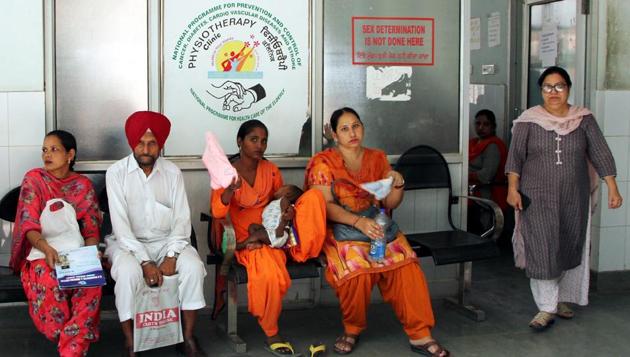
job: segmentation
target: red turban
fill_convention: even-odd
[[[142,136],[150,129],[153,134],[156,138],[160,149],[163,148],[165,142],[170,132],[171,124],[167,117],[160,113],[149,111],[138,111],[130,115],[125,124],[125,131],[128,142],[132,150],[138,145]]]

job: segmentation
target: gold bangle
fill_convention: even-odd
[[[40,236],[33,245],[33,247],[36,247],[34,248],[39,249],[37,246],[40,241],[44,239],[41,237]]]
[[[358,216],[358,217],[352,225],[352,227],[356,229],[356,225],[358,222],[363,216]]]

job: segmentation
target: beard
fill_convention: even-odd
[[[152,167],[153,167],[157,159],[158,158],[150,155],[135,155],[134,153],[134,157],[138,164],[141,168]]]

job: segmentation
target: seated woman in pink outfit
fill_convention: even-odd
[[[20,273],[25,294],[28,300],[29,312],[35,327],[51,341],[57,342],[59,356],[86,356],[90,343],[97,341],[99,337],[99,313],[101,298],[101,287],[93,287],[61,290],[56,279],[55,264],[59,263],[58,251],[88,245],[95,245],[99,242],[101,218],[95,192],[89,179],[72,171],[77,149],[75,138],[67,131],[57,130],[46,134],[42,148],[43,168],[33,169],[26,173],[22,183],[14,230],[10,266],[16,274]]]

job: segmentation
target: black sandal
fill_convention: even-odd
[[[425,356],[432,357],[446,357],[450,356],[450,352],[446,349],[441,346],[436,340],[433,340],[421,345],[410,344],[410,347],[413,352],[418,353]],[[430,348],[434,346],[438,347],[434,352],[430,352]],[[442,353],[446,353],[443,356]]]
[[[344,333],[344,334],[337,338],[335,343],[334,348],[335,353],[343,355],[349,354],[353,352],[359,340],[359,335],[355,335],[349,334]],[[337,346],[340,343],[345,344],[342,346],[349,348],[348,350],[342,349]],[[354,341],[350,341],[351,338]]]

